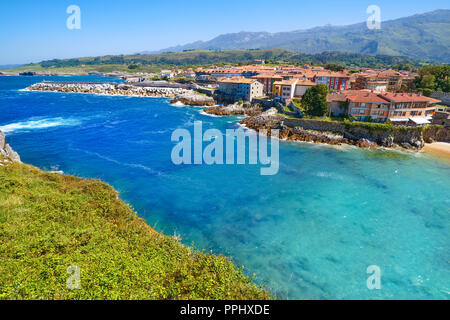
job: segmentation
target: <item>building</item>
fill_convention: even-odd
[[[236,99],[242,99],[251,102],[255,98],[259,98],[264,96],[264,85],[260,82],[255,79],[239,78],[223,78],[217,80],[219,90],[222,94],[231,98]]]
[[[388,120],[389,114],[389,102],[382,98],[378,95],[370,91],[354,91],[347,94],[347,100],[348,106],[347,111],[347,115],[359,121],[385,122]]]
[[[313,82],[308,80],[301,79],[300,78],[296,84],[296,86],[294,96],[295,97],[302,97],[308,89],[316,85],[317,84]]]
[[[200,75],[199,77],[198,75],[198,80],[203,81],[209,81],[211,77],[210,75]]]
[[[364,87],[364,89],[372,91],[380,92],[384,92],[388,91],[389,83],[389,82],[385,80],[369,79]]]
[[[175,75],[175,73],[170,70],[161,70],[160,72],[160,76],[164,78],[173,78]]]
[[[185,74],[186,78],[191,79],[195,79],[196,77],[196,76],[195,72],[191,71],[189,71],[189,70],[185,72]]]
[[[280,76],[272,73],[262,73],[260,74],[252,77],[252,78],[257,80],[263,84],[264,86],[264,94],[267,95],[272,93],[273,91],[273,84],[278,81],[282,81],[284,79]]]
[[[292,99],[295,95],[296,87],[296,85],[299,80],[297,79],[289,79],[291,80],[287,80],[277,81],[273,83],[273,90],[272,94],[276,97],[281,97],[284,101]]]
[[[431,123],[432,116],[435,112],[436,108],[435,104],[441,102],[439,100],[412,93],[377,93],[367,90],[349,90],[330,94],[327,97],[330,107],[334,115],[346,114],[350,117],[359,121],[385,122],[389,120],[393,123],[399,125],[415,125],[419,126]]]
[[[389,120],[394,123],[402,124],[411,121],[419,125],[429,124],[436,109],[436,104],[440,102],[440,100],[435,99],[420,95],[421,94],[405,93],[385,93],[379,96],[390,102],[390,109]]]
[[[343,72],[337,72],[329,71],[323,70],[325,71],[319,71],[315,73],[313,80],[316,84],[323,84],[327,85],[330,91],[337,91],[346,90],[350,89],[350,74]]]
[[[360,73],[355,75],[355,82],[351,89],[358,90],[363,90],[365,89],[379,91],[396,92],[400,92],[402,89],[402,84],[411,85],[411,84],[415,77],[414,75],[407,72],[402,73],[392,70],[367,70],[366,72]]]

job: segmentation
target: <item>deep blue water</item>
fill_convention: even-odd
[[[156,229],[169,235],[180,234],[185,244],[229,256],[249,274],[256,274],[256,279],[282,299],[448,299],[450,295],[450,164],[423,155],[388,151],[369,151],[354,148],[280,142],[280,172],[274,176],[261,176],[259,165],[174,166],[170,157],[174,143],[169,139],[176,128],[192,129],[194,121],[201,120],[204,128],[230,129],[237,128],[237,117],[215,118],[201,114],[199,108],[171,106],[168,99],[97,96],[82,94],[24,92],[18,90],[43,79],[38,77],[0,77],[0,130],[6,131],[8,140],[24,161],[46,170],[58,171],[83,177],[99,178],[113,185],[120,193],[120,197],[127,202]],[[377,265],[382,269],[381,290],[368,290],[366,268],[371,265]],[[59,80],[113,81],[109,78],[88,76],[69,78],[50,77]]]

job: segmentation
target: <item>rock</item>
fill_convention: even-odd
[[[190,91],[183,93],[176,96],[174,98],[171,102],[171,103],[175,103],[180,102],[186,105],[197,106],[212,106],[216,104],[216,101],[211,97],[205,95],[201,95],[196,93],[193,91]]]
[[[3,149],[4,149],[5,145],[5,137],[4,133],[0,131],[0,150]]]
[[[244,104],[234,103],[236,104],[232,104],[225,106],[220,106],[211,108],[207,108],[203,111],[209,114],[220,115],[220,116],[241,115],[256,116],[262,112],[262,109],[259,107],[253,106],[250,104]]]
[[[390,136],[383,137],[380,142],[380,146],[381,145],[385,147],[392,147],[394,143],[394,137],[392,135],[388,135]]]
[[[400,143],[401,147],[402,147],[406,149],[412,149],[413,147],[412,145],[406,142],[402,142],[404,143]]]
[[[356,146],[357,146],[361,148],[366,148],[370,149],[373,148],[377,148],[378,146],[377,144],[367,139],[363,139],[365,138],[361,139],[356,142]]]
[[[4,133],[0,131],[0,155],[4,156],[11,159],[12,161],[17,162],[21,162],[20,157],[10,146],[9,144],[6,144],[6,141]]]
[[[9,144],[6,144],[4,150],[6,152],[6,156],[10,158],[13,162],[21,162],[20,156],[19,156],[17,152],[16,152],[11,148]]]
[[[410,144],[414,147],[418,149],[422,149],[425,145],[424,141],[419,139],[414,139]]]

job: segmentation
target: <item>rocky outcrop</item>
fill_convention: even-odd
[[[350,141],[357,141],[364,140],[358,144],[367,145],[367,141],[374,145],[391,148],[394,147],[401,147],[409,149],[422,149],[424,146],[424,139],[422,132],[427,129],[415,127],[395,127],[386,130],[366,127],[368,126],[350,125],[335,121],[326,121],[303,119],[287,119],[283,122],[287,125],[292,127],[299,126],[309,130],[328,131],[340,134]]]
[[[450,128],[446,128],[439,126],[429,126],[424,129],[423,133],[423,137],[426,143],[439,142],[445,142],[450,143]]]
[[[256,130],[267,130],[267,135],[271,137],[271,130],[275,129],[279,130],[279,138],[289,141],[298,141],[320,143],[324,143],[332,145],[349,144],[355,144],[357,143],[345,138],[341,135],[329,132],[322,132],[313,130],[309,130],[301,127],[291,127],[284,124],[285,117],[276,114],[276,109],[267,112],[258,116],[247,118],[240,122],[248,128]],[[368,144],[362,147],[372,147],[372,145]]]
[[[17,152],[14,151],[9,144],[6,143],[6,141],[4,133],[0,131],[0,156],[2,156],[10,159],[14,162],[21,162],[20,157]]]
[[[311,142],[333,144],[348,144],[357,146],[363,148],[392,147],[400,147],[408,149],[421,150],[424,146],[424,140],[422,134],[422,128],[394,128],[387,130],[370,130],[365,127],[356,125],[348,126],[344,123],[332,121],[326,121],[302,119],[291,119],[278,115],[263,115],[244,119],[241,123],[252,129],[258,130],[263,129],[269,130],[276,129],[280,129],[280,138],[290,140],[306,141]]]
[[[229,105],[225,106],[221,106],[210,108],[206,108],[204,111],[205,113],[223,116],[240,115],[255,116],[259,114],[264,110],[258,106],[254,106],[250,104],[242,104],[236,103]]]
[[[195,106],[212,106],[216,105],[216,101],[211,97],[206,95],[202,95],[194,92],[195,91],[190,90],[176,96],[172,99],[171,103],[175,103],[180,102],[186,105]]]

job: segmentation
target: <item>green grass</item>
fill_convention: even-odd
[[[181,244],[173,238],[158,233],[139,218],[131,208],[120,200],[112,187],[98,180],[84,180],[76,177],[45,172],[25,164],[10,163],[0,168],[0,299],[269,299],[269,294],[243,274],[228,258],[201,252]],[[67,267],[77,265],[81,271],[81,290],[69,290],[65,284],[68,278]]]

